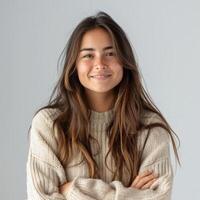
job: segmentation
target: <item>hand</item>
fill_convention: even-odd
[[[69,187],[70,187],[72,182],[67,182],[63,184],[64,185],[59,186],[59,192],[62,194],[66,193],[69,189]]]
[[[137,189],[143,189],[141,190],[148,189],[149,189],[152,184],[157,180],[158,176],[158,175],[152,173],[154,172],[150,171],[146,170],[148,171],[145,171],[138,175],[134,180],[131,186],[129,187],[133,187]]]

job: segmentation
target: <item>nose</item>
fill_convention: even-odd
[[[97,58],[96,57],[95,64],[94,65],[96,69],[103,69],[107,68],[106,64],[101,56]]]

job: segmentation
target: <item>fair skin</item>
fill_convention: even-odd
[[[112,41],[109,34],[101,28],[96,28],[85,33],[82,39],[80,50],[76,63],[77,71],[80,83],[84,86],[87,99],[89,103],[91,109],[99,112],[103,112],[108,110],[112,107],[114,99],[114,95],[113,88],[121,82],[123,75],[123,67],[120,63],[116,55],[116,53],[113,47]]]
[[[113,47],[112,40],[110,36],[104,29],[100,28],[96,28],[85,33],[82,39],[80,50],[76,63],[77,71],[80,83],[82,84],[85,89],[86,96],[89,103],[91,109],[98,112],[105,112],[113,107],[114,99],[114,93],[113,88],[119,84],[122,79],[123,75],[123,67],[116,55],[116,53]],[[151,171],[145,171],[138,175],[134,180],[130,188],[144,189],[148,189],[155,181],[156,175]],[[67,182],[59,187],[61,193],[67,192],[71,186],[71,182]]]

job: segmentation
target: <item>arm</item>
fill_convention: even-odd
[[[168,141],[162,142],[163,138],[159,133],[158,138],[162,141],[155,140],[155,144],[149,149],[148,145],[144,153],[143,160],[140,171],[148,169],[152,169],[159,173],[160,177],[159,189],[155,190],[147,190],[141,191],[134,188],[125,188],[120,181],[113,181],[112,183],[108,184],[99,179],[93,179],[77,177],[73,180],[68,192],[61,194],[59,192],[59,186],[67,182],[64,169],[62,167],[55,153],[56,149],[55,141],[51,135],[52,129],[45,119],[43,115],[38,113],[33,120],[31,131],[31,140],[29,152],[29,158],[27,164],[27,185],[28,199],[33,200],[54,200],[63,199],[72,200],[76,199],[83,200],[110,200],[131,199],[136,200],[143,199],[147,196],[149,200],[164,200],[162,197],[166,198],[168,191],[167,185],[171,186],[171,174],[170,176],[171,167],[168,161],[168,152],[163,158],[162,152],[166,152],[166,147],[168,150]],[[168,168],[168,170],[161,170],[164,168]]]
[[[142,191],[138,190],[136,190],[134,195],[135,199],[142,199],[142,197],[149,200],[170,200],[171,198],[171,194],[173,182],[173,171],[171,163],[170,154],[170,139],[169,135],[165,129],[159,127],[155,127],[152,131],[149,137],[143,154],[142,163],[140,167],[139,174],[141,171],[148,170],[153,170],[159,177],[152,185],[149,190]],[[131,199],[129,196],[128,191],[127,191],[125,200],[126,199]],[[121,190],[123,196],[123,194],[125,190]]]
[[[26,165],[27,181],[27,194],[28,200],[66,200],[65,196],[59,193],[59,187],[58,189],[59,184],[66,182],[65,172],[55,154],[55,143],[52,136],[48,123],[45,119],[45,117],[41,111],[33,118],[30,133],[30,144],[28,153],[28,157]]]
[[[145,198],[147,200],[170,200],[171,196],[171,192],[173,179],[173,173],[170,159],[169,148],[170,142],[168,134],[163,128],[158,127],[153,129],[148,139],[143,155],[142,163],[140,169],[139,173],[148,170],[152,170],[160,176],[152,185],[149,189],[144,190],[140,190],[133,188],[128,188],[124,187],[120,181],[114,181],[108,184],[99,179],[78,178],[74,180],[73,184],[72,184],[67,193],[69,200],[74,200],[78,195],[82,193],[86,194],[92,198],[104,200],[113,200],[111,199],[120,200],[141,200]]]
[[[67,193],[60,191],[60,186],[67,182],[65,171],[59,160],[57,156],[56,157],[57,146],[52,126],[52,120],[51,120],[48,112],[42,110],[33,118],[30,133],[30,144],[28,153],[28,157],[26,165],[27,181],[27,200],[68,200]],[[75,199],[84,200],[96,200],[80,192],[78,197]],[[70,183],[74,184],[73,183],[75,179]]]

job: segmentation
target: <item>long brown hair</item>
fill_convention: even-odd
[[[118,57],[123,67],[123,77],[121,82],[115,87],[116,96],[115,103],[113,108],[114,112],[114,117],[107,129],[107,135],[109,139],[109,150],[105,158],[106,167],[109,168],[106,160],[110,152],[115,163],[116,169],[113,173],[113,181],[118,176],[122,181],[122,171],[124,167],[128,170],[130,174],[128,182],[129,187],[137,175],[141,164],[141,158],[145,143],[142,150],[137,149],[138,139],[138,135],[141,130],[147,129],[149,134],[152,128],[160,126],[168,131],[173,145],[173,149],[179,164],[180,163],[174,136],[179,140],[177,136],[143,87],[139,70],[129,41],[125,33],[122,29],[109,15],[104,12],[100,12],[93,16],[87,17],[80,22],[74,30],[69,39],[65,50],[64,65],[63,70],[47,105],[38,110],[35,115],[41,110],[47,108],[55,108],[59,110],[59,114],[53,122],[53,128],[57,128],[59,134],[56,137],[58,145],[58,156],[63,166],[67,166],[68,161],[72,153],[72,148],[77,147],[87,164],[90,178],[98,178],[98,167],[92,155],[90,139],[95,139],[89,134],[90,114],[89,106],[84,97],[84,88],[80,83],[77,73],[75,64],[78,56],[81,42],[83,36],[86,32],[95,28],[102,28],[110,34]],[[151,112],[155,113],[162,119],[162,123],[155,123],[145,124],[143,120],[144,113]]]

